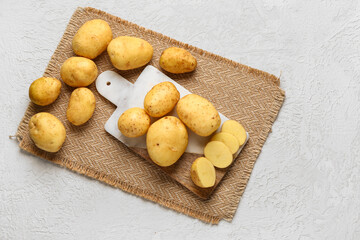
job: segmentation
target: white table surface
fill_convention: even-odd
[[[360,239],[360,9],[358,1],[297,1],[244,1],[223,3],[217,0],[208,1],[190,0],[177,1],[81,1],[63,0],[58,3],[44,0],[15,1],[11,0],[0,0],[0,61],[1,71],[0,106],[1,128],[0,147],[1,151],[0,168],[0,239],[276,239]],[[148,28],[247,65],[281,76],[281,86],[286,92],[286,100],[258,159],[246,190],[232,223],[222,221],[218,226],[213,226],[75,173],[20,151],[15,140],[9,140],[8,135],[14,134],[28,104],[28,87],[31,82],[41,76],[62,35],[71,16],[78,5],[95,7]]]

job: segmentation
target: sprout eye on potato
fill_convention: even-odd
[[[147,64],[151,59],[153,55],[153,47],[146,41],[142,39],[134,37],[126,36],[121,36],[112,40],[107,47],[107,51],[111,61],[114,67],[120,70],[128,70],[138,68],[143,66]]]
[[[146,95],[144,101],[144,109],[150,116],[155,117],[161,117],[165,115],[171,111],[179,100],[180,94],[172,82],[163,82],[154,86]]]
[[[98,70],[96,64],[92,60],[82,57],[71,57],[66,60],[61,67],[60,72],[61,77],[64,82],[68,85],[72,87],[85,87],[89,85],[94,82],[98,75]]]
[[[76,55],[88,58],[93,59],[100,55],[104,51],[105,51],[112,38],[112,33],[111,29],[109,25],[106,21],[99,19],[96,19],[88,21],[79,28],[72,41],[72,48]]]
[[[55,152],[59,151],[65,140],[66,136],[66,131],[64,126],[58,118],[53,115],[49,113],[44,112],[40,112],[32,116],[29,122],[29,131],[30,137],[34,142],[37,147],[45,151],[50,152]]]
[[[181,157],[185,150],[188,144],[188,134],[186,128],[182,122],[177,118],[173,116],[167,116],[162,118],[155,122],[149,127],[146,139],[146,144],[148,152],[150,157],[153,162],[160,166],[165,167],[169,166],[173,164]]]
[[[119,117],[118,122],[118,128],[123,135],[127,137],[138,137],[143,135],[147,132],[150,125],[151,120],[148,114],[143,109],[136,107],[127,110]]]
[[[58,79],[54,78],[46,77],[41,77],[33,82],[30,86],[29,89],[29,96],[32,102],[38,105],[43,106],[49,105],[55,101],[59,95],[61,90],[61,83]]]
[[[170,47],[163,51],[160,58],[159,63],[161,67],[162,68],[167,71],[174,74],[185,73],[194,71],[197,65],[197,61],[196,60],[191,54],[191,53],[186,50],[182,48],[174,47]]]
[[[198,95],[194,94],[189,94],[180,99],[177,105],[176,110],[178,115],[182,122],[194,132],[200,136],[208,136],[215,132],[219,127],[221,123],[220,117],[217,111],[213,105],[206,99]]]
[[[87,122],[92,116],[94,112],[96,103],[95,97],[91,90],[87,88],[77,88],[71,94],[66,114],[67,115],[67,119],[74,125],[78,126],[83,124]]]
[[[190,175],[191,173],[191,178],[194,184],[202,188],[206,188],[213,187],[215,184],[216,178],[216,174],[215,169],[213,165],[207,158],[201,157],[195,160],[192,165]]]

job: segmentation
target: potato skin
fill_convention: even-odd
[[[184,49],[176,47],[170,47],[163,51],[159,61],[160,66],[165,70],[171,73],[177,74],[190,72],[194,71],[197,65],[197,61],[196,58],[191,55],[191,53]]]
[[[167,114],[173,109],[180,98],[180,94],[173,83],[169,82],[163,82],[154,86],[146,95],[144,99],[144,109],[150,116],[155,117],[161,117]]]
[[[149,127],[150,127],[151,120],[149,116],[145,111],[146,110],[136,107],[127,110],[119,117],[118,122],[118,128],[123,135],[127,137],[138,137],[143,135],[147,132]]]
[[[105,51],[108,45],[112,39],[112,33],[111,29],[109,25],[106,21],[99,19],[96,19],[88,21],[79,28],[72,41],[72,48],[76,55],[88,58],[93,59],[100,55],[104,51]]]
[[[96,103],[95,97],[91,90],[87,88],[77,88],[71,94],[66,114],[68,119],[72,124],[77,126],[86,123],[92,116],[94,112]]]
[[[182,122],[177,118],[173,116],[165,116],[152,124],[148,130],[146,141],[147,148],[149,155],[153,162],[160,166],[165,167],[169,166],[173,164],[181,157],[185,150],[188,144],[188,134],[186,128]]]
[[[107,50],[109,56],[112,63],[114,67],[120,70],[128,70],[138,68],[143,66],[147,64],[151,60],[153,53],[153,47],[146,41],[142,39],[134,37],[126,36],[121,36],[112,40],[109,44]]]
[[[194,94],[189,94],[180,99],[177,105],[176,110],[179,117],[183,123],[199,136],[209,136],[218,129],[221,123],[220,117],[217,111],[213,105],[206,99],[198,95]]]
[[[215,169],[213,165],[208,159],[204,157],[201,157],[196,159],[193,163],[191,167],[191,173],[190,171],[191,178],[194,184],[199,187],[203,188],[207,188],[212,187],[215,185],[216,177],[216,173]]]
[[[49,105],[55,101],[59,95],[61,91],[61,83],[58,79],[49,77],[41,77],[33,82],[30,86],[29,89],[29,96],[32,102],[38,105],[43,106]]]
[[[37,147],[45,151],[50,152],[55,152],[59,151],[63,144],[65,140],[66,136],[66,131],[64,126],[58,118],[51,114],[46,112],[41,112],[32,116],[29,122],[29,131],[30,137],[34,142]]]
[[[60,72],[61,77],[64,82],[68,85],[72,87],[85,87],[89,85],[95,81],[98,75],[98,70],[96,65],[93,61],[83,57],[70,57],[65,61],[61,67]]]

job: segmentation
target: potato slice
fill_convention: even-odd
[[[205,146],[204,150],[204,154],[207,159],[216,167],[221,168],[225,168],[229,166],[232,162],[233,160],[233,156],[231,152],[227,146],[222,142],[218,141],[211,141]]]
[[[221,132],[226,132],[231,134],[235,136],[237,139],[241,147],[245,142],[247,137],[246,132],[244,128],[241,124],[234,120],[228,120],[224,122],[221,129]]]
[[[193,163],[191,167],[191,178],[195,185],[196,185],[202,188],[207,188],[212,187],[215,185],[216,175],[215,169],[213,165],[207,158],[201,157],[196,159]]]
[[[229,133],[225,132],[221,132],[216,134],[211,138],[211,141],[219,141],[224,143],[229,149],[232,154],[234,154],[238,151],[239,147],[240,146],[238,141],[235,136]]]

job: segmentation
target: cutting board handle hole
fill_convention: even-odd
[[[106,84],[108,86],[112,85],[110,84],[112,83],[108,81]]]

